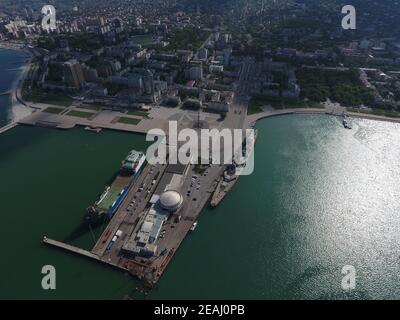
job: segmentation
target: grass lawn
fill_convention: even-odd
[[[131,42],[132,40],[135,44],[139,44],[143,46],[153,46],[157,43],[153,40],[153,36],[151,35],[136,35],[131,38]]]
[[[261,106],[265,105],[263,104],[259,104],[250,102],[249,106],[248,107],[247,114],[249,115],[258,113],[262,112]]]
[[[145,118],[149,118],[148,113],[149,112],[139,111],[130,111],[127,113],[128,115],[139,116]]]
[[[135,41],[136,43],[141,45],[144,46],[151,46],[155,44],[156,42],[150,37],[146,38],[143,38]]]
[[[22,90],[22,95],[23,99],[30,102],[57,105],[61,106],[66,107],[70,106],[72,104],[73,100],[71,97],[60,94],[52,94],[54,93],[49,94],[36,89],[31,89],[27,88],[24,84],[24,86]]]
[[[117,121],[120,123],[135,125],[136,125],[142,120],[140,119],[134,118],[122,117]]]
[[[67,96],[57,95],[52,94],[45,97],[40,101],[39,100],[40,103],[56,105],[67,107],[71,105],[73,101],[73,99]]]
[[[306,103],[308,107],[308,108],[323,109],[324,107],[321,103],[315,102],[308,102]]]
[[[73,111],[68,112],[67,115],[70,116],[78,117],[83,118],[87,118],[91,117],[94,113],[81,111],[71,110]]]
[[[22,92],[22,96],[25,101],[35,102],[39,102],[42,98],[42,95],[33,91],[27,90],[23,90]]]
[[[53,107],[49,107],[44,110],[42,111],[45,112],[54,114],[58,114],[60,113],[65,109],[61,108]]]
[[[84,109],[96,111],[100,110],[103,107],[99,105],[84,104],[78,107],[80,109]]]
[[[203,43],[209,36],[209,32],[204,30],[193,28],[195,27],[187,27],[187,28],[176,30],[170,33],[167,40],[169,44],[167,47],[168,50],[189,49],[195,51],[197,51]]]

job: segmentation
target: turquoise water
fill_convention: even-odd
[[[257,126],[259,130],[255,156],[255,171],[253,175],[242,178],[217,210],[205,209],[196,230],[183,244],[161,280],[152,298],[211,299],[218,298],[253,299],[400,299],[400,221],[399,217],[400,209],[400,125],[366,120],[354,120],[354,130],[345,130],[338,119],[326,116],[296,115],[263,120]],[[356,267],[356,289],[349,293],[341,289],[342,269],[346,264]]]
[[[23,52],[11,50],[4,50],[0,49],[0,93],[7,91],[11,88],[13,82],[17,77],[21,71],[20,69],[27,57]],[[4,96],[0,96],[0,127],[1,127],[9,123],[12,119],[12,114],[10,109],[11,103],[11,99],[9,95]]]
[[[258,125],[259,135],[256,146],[254,175],[243,177],[217,209],[204,208],[195,232],[191,233],[184,242],[151,295],[151,299],[211,299],[215,298],[272,299],[400,299],[400,218],[400,124],[353,119],[353,130],[344,130],[339,119],[321,115],[295,115],[262,120]],[[142,136],[109,131],[96,134],[77,129],[66,131],[28,127],[18,127],[0,135],[0,201],[2,257],[0,267],[0,298],[77,299],[121,299],[128,295],[135,297],[138,283],[128,275],[83,258],[41,245],[43,235],[86,248],[91,247],[103,228],[90,231],[79,227],[86,207],[93,203],[118,168],[121,160],[132,147],[143,151],[146,146]],[[0,74],[0,90],[8,90],[23,60],[10,51],[0,51],[0,66],[8,75]],[[54,292],[41,290],[41,267],[48,264],[55,265],[57,272],[57,288]],[[346,293],[341,287],[342,267],[349,264],[356,268],[356,289]],[[8,97],[0,97],[0,126],[10,121]]]
[[[63,298],[96,299],[121,299],[135,288],[135,283],[130,276],[88,260],[41,244],[44,235],[85,248],[91,248],[94,243],[93,239],[99,237],[102,228],[94,229],[92,235],[87,228],[79,229],[85,212],[85,208],[92,204],[119,168],[121,161],[131,148],[145,149],[144,139],[140,136],[113,132],[96,134],[79,129],[68,131],[28,127],[18,127],[0,135],[0,209],[2,230],[0,234],[0,242],[2,246],[2,262],[0,268],[0,298],[22,298],[59,299]],[[55,266],[57,273],[57,288],[54,292],[41,290],[41,268],[47,264]]]
[[[217,209],[204,208],[197,228],[184,242],[151,295],[151,299],[211,299],[215,298],[274,299],[354,299],[400,298],[399,263],[400,222],[398,218],[400,190],[399,183],[400,127],[396,124],[364,120],[354,120],[354,130],[344,130],[339,120],[334,117],[305,115],[266,119],[259,123],[259,136],[256,147],[254,174],[241,179]],[[128,295],[136,297],[135,290],[138,284],[128,275],[76,256],[41,245],[42,235],[61,240],[69,239],[73,244],[88,248],[94,243],[90,232],[76,232],[86,208],[101,192],[130,148],[145,149],[144,140],[141,136],[115,132],[89,133],[81,129],[66,131],[26,127],[19,127],[0,135],[0,185],[2,226],[0,240],[3,245],[0,286],[0,298],[40,298],[121,299]],[[54,265],[57,270],[57,290],[53,292],[42,291],[40,268],[46,264]],[[341,290],[341,270],[344,265],[353,265],[357,270],[356,289],[350,292]],[[93,230],[96,237],[102,230]]]

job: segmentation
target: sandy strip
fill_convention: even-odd
[[[17,95],[21,98],[21,94],[23,84],[26,77],[30,68],[30,65],[32,57],[30,57],[28,62],[25,62],[20,68],[20,72],[18,76],[13,83],[10,89],[12,93],[11,100],[11,122],[17,122],[26,117],[30,115],[33,111],[32,109],[24,105],[17,100]]]

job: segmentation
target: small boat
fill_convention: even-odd
[[[190,229],[191,233],[192,232],[196,229],[198,222],[196,222],[198,221],[194,222]]]
[[[343,121],[343,123],[342,121],[344,128],[348,129],[352,129],[351,125],[347,120],[344,116]]]
[[[98,133],[102,131],[102,128],[96,128],[88,126],[84,128],[86,131],[90,131]]]

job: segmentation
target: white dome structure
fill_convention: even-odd
[[[181,206],[183,202],[183,198],[181,194],[178,192],[173,190],[169,190],[160,195],[160,204],[163,209],[167,210],[172,212],[178,210]]]

